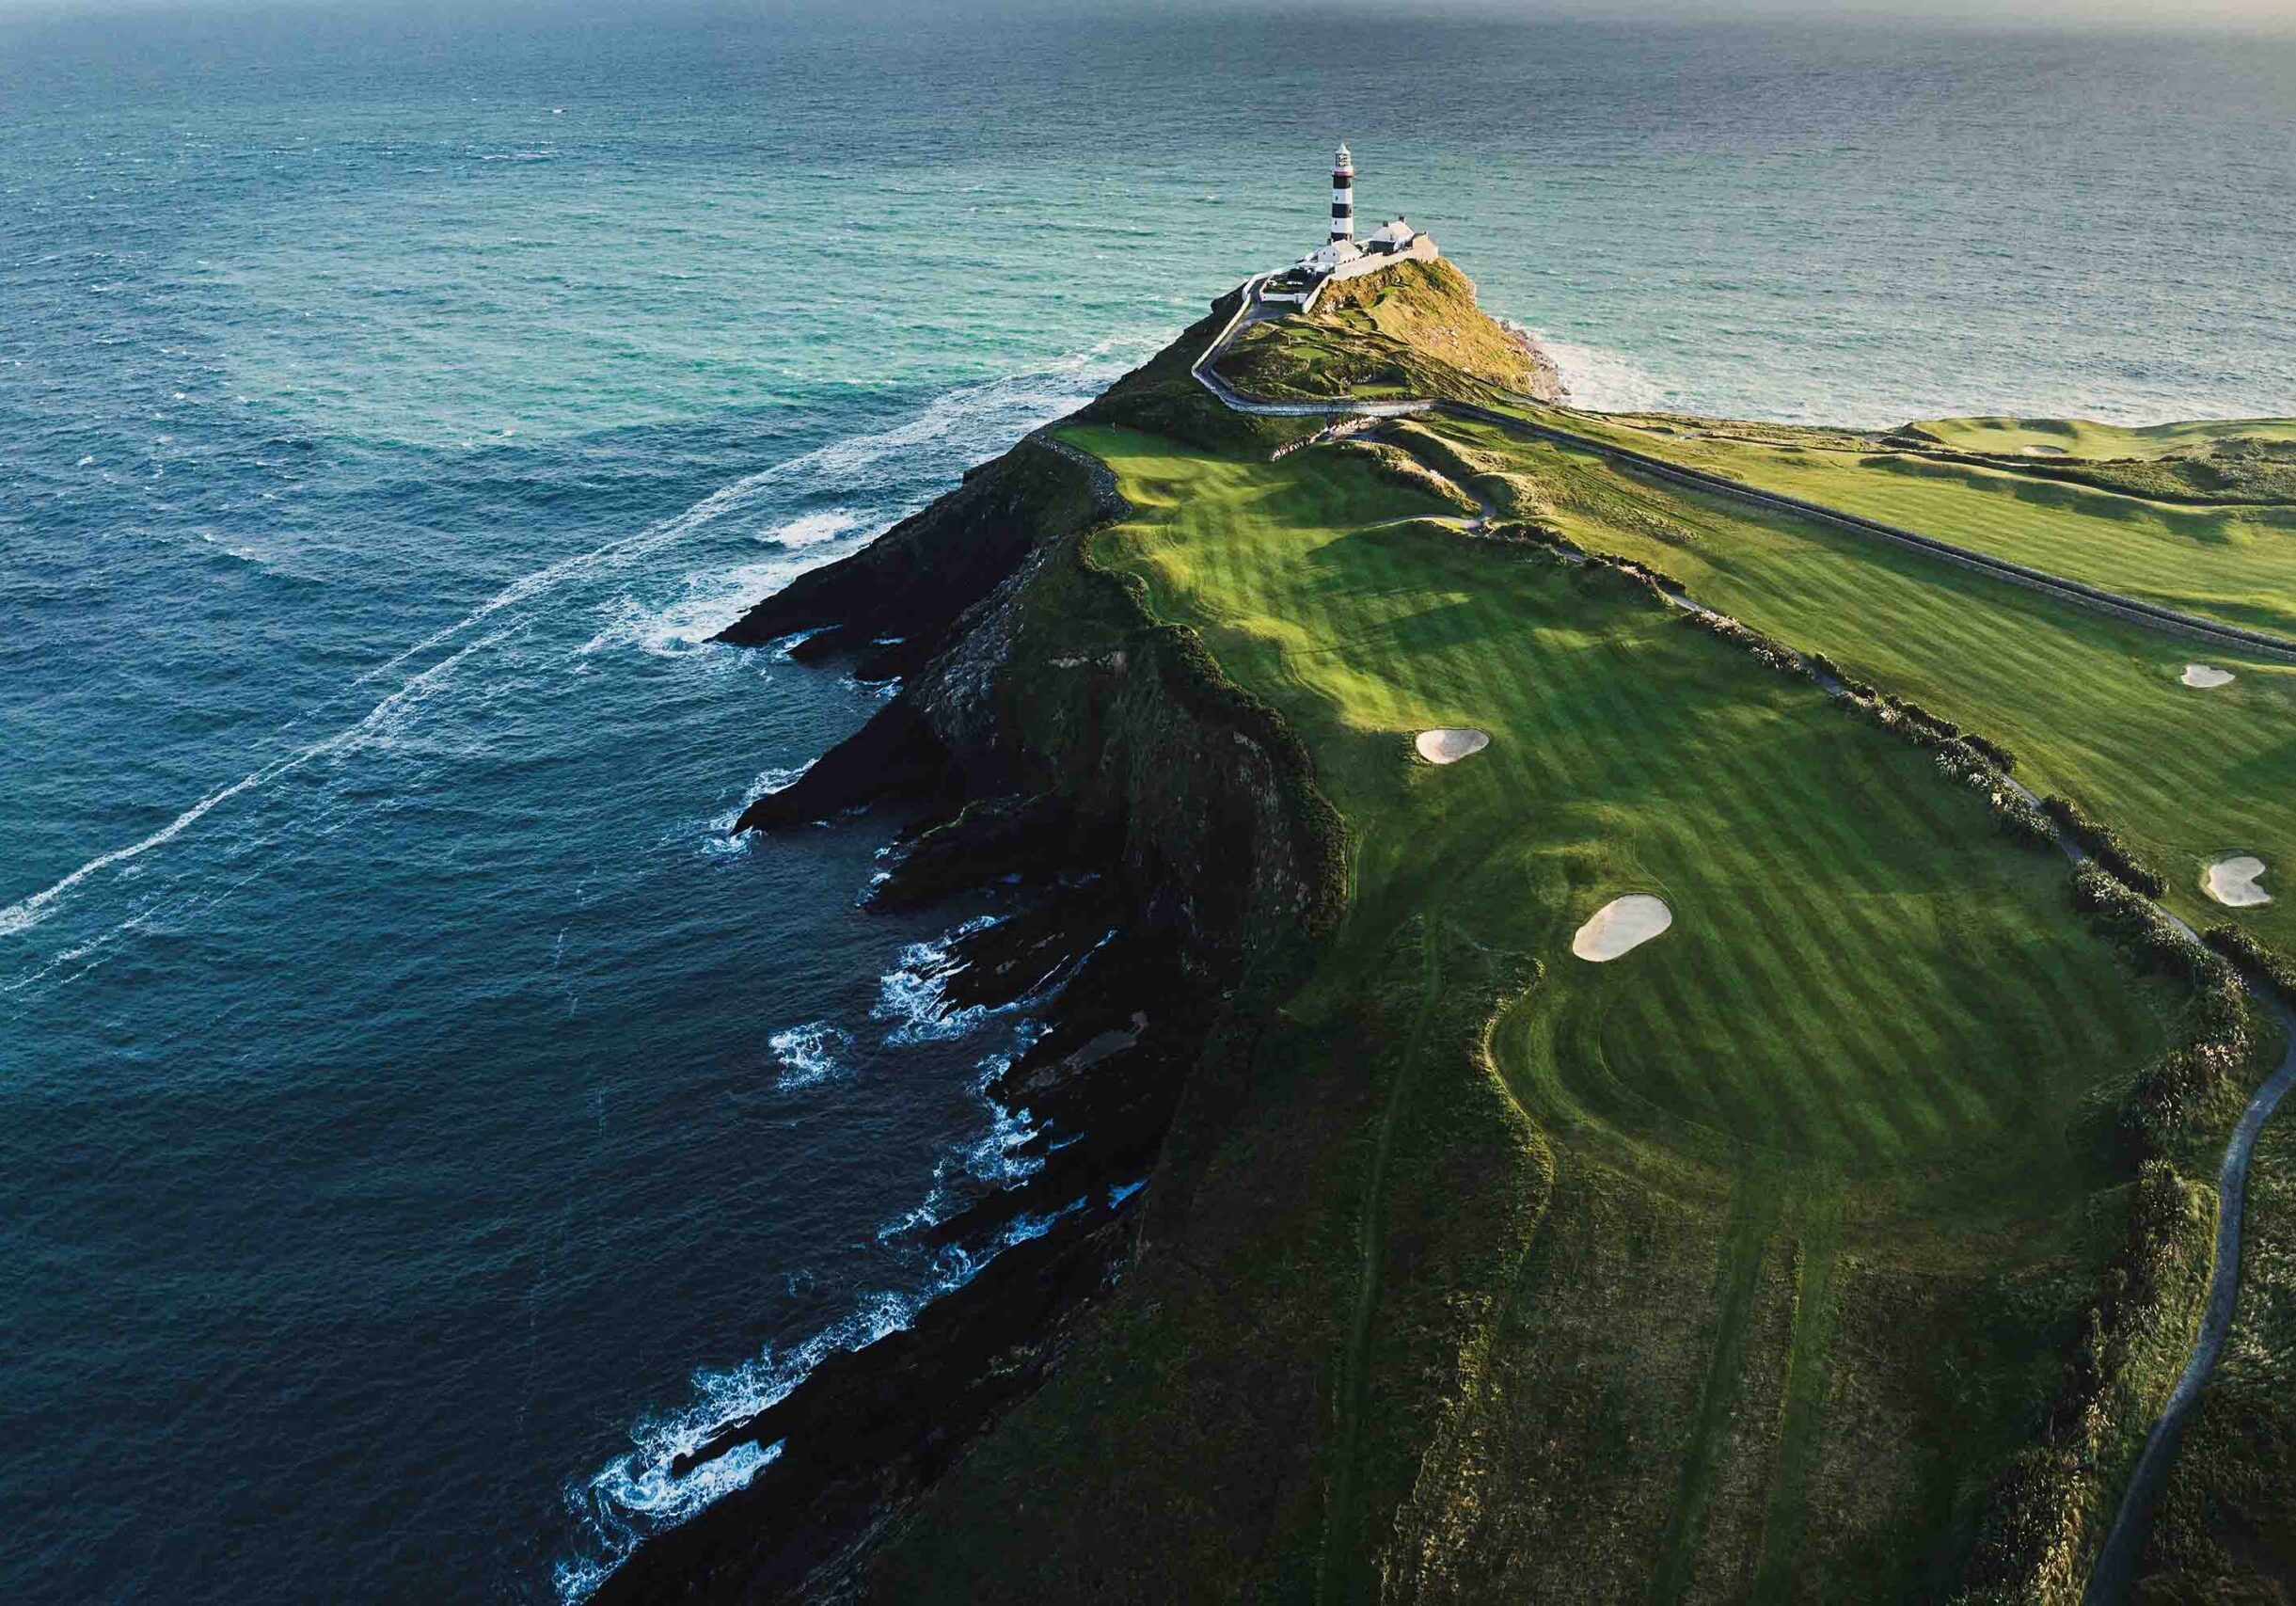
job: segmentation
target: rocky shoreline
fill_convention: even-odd
[[[949,943],[944,1005],[1023,1010],[1038,1028],[986,1091],[1031,1127],[1021,1181],[922,1230],[973,1271],[902,1330],[826,1360],[784,1398],[680,1457],[675,1475],[739,1449],[768,1456],[751,1481],[680,1526],[648,1537],[596,1592],[597,1601],[813,1599],[859,1592],[871,1546],[980,1433],[1054,1366],[1080,1318],[1116,1286],[1143,1242],[1169,1131],[1209,1045],[1233,1034],[1242,978],[1338,908],[1338,823],[1310,783],[1305,752],[1270,711],[1225,681],[1191,636],[1150,621],[1137,594],[1088,563],[1081,537],[1126,512],[1105,466],[1039,431],[852,557],[802,577],[723,633],[736,645],[785,642],[798,661],[847,660],[861,677],[906,682],[876,718],[784,789],[756,800],[736,830],[783,831],[896,800],[916,813],[870,903],[912,911],[992,887],[1001,914]],[[1116,390],[1152,390],[1198,328]]]
[[[969,868],[994,882],[1018,874],[1029,883],[1016,910],[950,944],[949,1007],[1040,1008],[1041,1031],[988,1089],[1000,1106],[1025,1113],[1033,1134],[1013,1157],[1031,1169],[1025,1179],[948,1218],[913,1229],[974,1269],[964,1282],[924,1308],[911,1327],[825,1360],[784,1399],[712,1438],[673,1465],[673,1476],[749,1445],[772,1455],[753,1479],[680,1526],[649,1538],[597,1591],[597,1601],[775,1600],[831,1594],[875,1536],[981,1430],[1055,1362],[1071,1321],[1116,1286],[1134,1244],[1141,1197],[1208,1015],[1208,999],[1180,975],[1169,949],[1122,931],[1123,900],[1103,874],[1002,851],[1014,838],[989,831]],[[958,851],[946,827],[912,840],[909,857],[878,894],[905,907],[960,884],[950,878]]]

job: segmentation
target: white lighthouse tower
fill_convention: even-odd
[[[1354,170],[1351,153],[1343,142],[1338,149],[1332,175],[1332,200],[1329,242],[1352,241],[1354,234]]]

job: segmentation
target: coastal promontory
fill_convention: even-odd
[[[726,634],[900,687],[868,725],[739,821],[768,834],[873,808],[900,832],[874,898],[911,910],[996,888],[996,912],[957,939],[951,997],[1043,1022],[997,1090],[1037,1122],[1044,1163],[1007,1197],[935,1229],[983,1268],[906,1330],[838,1360],[696,1458],[751,1441],[775,1455],[749,1486],[638,1550],[599,1598],[2075,1601],[2092,1582],[2161,1599],[2269,1598],[2291,1569],[2277,1468],[2296,1438],[2281,1310],[2296,1239],[2296,1147],[2243,1108],[2285,1081],[2296,904],[2210,894],[2234,853],[2251,888],[2296,858],[2296,590],[2287,582],[2288,426],[2118,435],[2045,421],[1949,420],[1874,432],[1574,410],[1537,344],[1486,314],[1456,265],[1429,255],[1283,306],[1252,280],[1087,407],[1019,443],[859,554],[792,582]],[[2139,1465],[2166,1411],[2178,1442]]]

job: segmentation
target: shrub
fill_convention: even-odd
[[[2203,940],[2256,986],[2274,992],[2284,1001],[2296,1006],[2296,962],[2263,946],[2241,930],[2227,923],[2213,927],[2203,932]]]
[[[1484,533],[1490,538],[1504,540],[1520,540],[1542,546],[1559,553],[1578,555],[1579,549],[1560,529],[1538,520],[1498,520],[1486,525]]]
[[[2140,861],[2116,832],[2089,817],[2072,800],[2053,794],[2044,799],[2041,806],[2086,851],[2109,872],[2130,887],[2148,898],[2161,897],[2167,889],[2166,880]]]
[[[2120,1110],[2123,1136],[2137,1155],[2161,1153],[2190,1120],[2233,1085],[2256,1047],[2251,1020],[2238,973],[2226,960],[2193,940],[2162,913],[2097,864],[2080,865],[2072,879],[2074,903],[2141,968],[2172,975],[2193,990],[2192,1041],[2143,1068],[2132,1080]]]
[[[1929,712],[1919,704],[1892,694],[1883,694],[1883,700],[1908,721],[1946,739],[1958,739],[1962,734],[1959,726]]]
[[[2016,757],[2010,750],[1974,732],[1963,732],[1962,739],[1981,754],[1997,769],[2005,774],[2013,772],[2016,766]]]
[[[1811,672],[1811,663],[1792,648],[1757,629],[1731,617],[1692,609],[1683,612],[1683,620],[1691,626],[1703,628],[1739,646],[1767,667],[1790,675],[1807,677]]]
[[[1849,695],[1861,699],[1878,699],[1879,693],[1871,684],[1855,678],[1824,653],[1811,653],[1808,659],[1816,676],[1832,679]]]
[[[1988,795],[1998,827],[2024,845],[2046,851],[2055,849],[2057,839],[2054,825],[2042,810],[2019,790],[2004,785],[1994,787]]]
[[[2170,1300],[2203,1276],[2193,1190],[2166,1162],[2144,1161],[2128,1196],[2128,1214],[2120,1241],[2107,1262],[2099,1295],[2069,1345],[2059,1388],[2044,1408],[2037,1442],[2006,1461],[1987,1492],[1960,1588],[1950,1598],[1953,1606],[2019,1606],[2076,1598],[2085,1533],[2094,1518],[2110,1514],[2099,1500],[2102,1466],[2114,1427],[2114,1395],[2132,1368],[2144,1366],[2147,1350],[2158,1354]]]
[[[1587,557],[1583,571],[1589,580],[1598,585],[1623,583],[1626,588],[1639,592],[1662,602],[1670,586],[1679,592],[1679,584],[1662,574],[1642,564],[1607,553],[1593,553]]]

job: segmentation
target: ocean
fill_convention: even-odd
[[[1776,24],[1627,25],[1386,9],[1140,12],[524,7],[494,13],[209,7],[0,11],[0,1595],[13,1601],[577,1600],[646,1533],[755,1472],[754,1456],[672,1476],[674,1452],[784,1391],[820,1355],[887,1330],[975,1269],[907,1230],[1012,1175],[1026,1122],[980,1092],[1028,1023],[940,1005],[936,946],[973,909],[889,916],[859,907],[895,820],[868,815],[760,844],[727,837],[735,813],[864,721],[888,689],[707,640],[758,596],[855,547],[1160,346],[1232,282],[1320,239],[1331,147],[1354,146],[1362,215],[1406,212],[1480,282],[1486,306],[1544,333],[1582,402],[1883,424],[1950,411],[2078,412],[2116,421],[2296,412],[2296,43],[2220,37],[1929,32]]]

